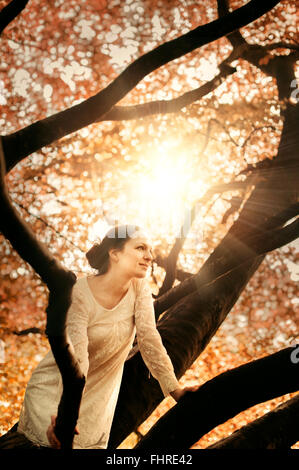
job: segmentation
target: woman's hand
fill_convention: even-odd
[[[46,434],[49,442],[50,443],[52,448],[56,449],[60,449],[61,448],[61,444],[59,440],[57,438],[54,432],[54,430],[56,423],[56,416],[51,416],[51,422],[50,426],[49,426]]]
[[[54,430],[56,423],[56,416],[51,416],[51,423],[47,431],[47,436],[48,440],[51,445],[52,448],[57,449],[61,449],[61,444],[54,432]],[[79,431],[77,425],[75,428],[75,434],[79,434]]]
[[[187,392],[191,391],[194,392],[198,390],[199,386],[195,385],[197,386],[191,386],[182,388],[178,388],[176,389],[172,392],[170,392],[170,395],[178,402],[181,397]]]

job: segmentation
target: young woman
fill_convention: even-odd
[[[106,449],[121,382],[124,364],[132,345],[136,332],[140,353],[152,376],[158,380],[164,396],[170,395],[177,401],[189,388],[180,388],[170,359],[163,345],[155,323],[152,295],[145,277],[152,258],[150,241],[138,226],[118,226],[110,230],[100,244],[94,245],[86,256],[91,266],[99,271],[97,275],[79,278],[73,287],[72,300],[67,317],[67,330],[76,355],[86,379],[79,413],[77,434],[74,438],[73,449]],[[37,367],[28,383],[17,431],[25,436],[32,443],[37,446],[60,448],[60,444],[54,433],[55,418],[62,391],[61,377],[51,350]]]

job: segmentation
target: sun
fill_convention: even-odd
[[[180,151],[176,150],[176,146],[174,141],[167,141],[152,149],[147,168],[144,171],[138,178],[134,186],[134,196],[138,202],[139,214],[143,221],[143,225],[150,227],[154,225],[157,230],[166,230],[170,233],[176,233],[182,225],[186,216],[186,212],[191,211],[192,203],[192,185],[194,182],[194,169],[190,162],[187,155]]]
[[[122,186],[118,189],[120,196],[117,201],[113,200],[110,206],[106,205],[106,211],[101,216],[89,229],[89,240],[99,241],[113,224],[135,224],[144,228],[154,237],[162,238],[172,243],[174,237],[187,237],[192,238],[192,215],[194,207],[201,207],[200,199],[209,187],[208,182],[204,172],[200,170],[198,162],[194,157],[180,141],[173,138],[158,143],[153,142],[150,149],[144,147],[134,175],[122,180]],[[98,213],[101,209],[103,202],[99,202]],[[201,214],[199,209],[198,219]]]

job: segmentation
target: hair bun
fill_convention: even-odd
[[[92,248],[86,253],[86,257],[91,267],[97,269],[98,267],[98,260],[100,252],[101,251],[100,244],[97,243],[92,246]]]

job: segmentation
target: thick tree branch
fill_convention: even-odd
[[[235,31],[227,35],[227,39],[231,42],[233,48],[232,55],[236,49],[237,50],[241,48],[247,47],[248,44],[243,37],[240,32],[241,31]],[[225,16],[229,14],[230,10],[229,8],[229,4],[228,0],[217,0],[218,14],[219,18],[225,17]]]
[[[33,152],[73,132],[94,122],[106,113],[147,75],[158,68],[202,46],[218,39],[252,22],[270,10],[279,3],[279,0],[265,0],[261,2],[257,0],[251,0],[245,5],[225,16],[205,25],[201,26],[178,38],[163,44],[139,58],[131,64],[109,85],[105,89],[81,103],[33,124],[10,135],[2,137],[7,170],[9,171],[14,165]]]
[[[263,253],[269,252],[281,247],[295,240],[299,237],[299,217],[294,222],[287,224],[284,228],[280,229],[272,230],[267,232],[270,239],[265,244],[265,249],[268,250]],[[259,252],[258,246],[257,249]]]
[[[195,392],[188,392],[159,420],[135,447],[139,449],[163,449],[167,448],[184,449],[188,448],[196,442],[204,435],[220,424],[252,406],[283,395],[297,391],[299,387],[299,363],[292,362],[291,355],[293,348],[287,348],[270,355],[253,361],[222,373],[204,384]]]
[[[210,285],[234,271],[239,269],[242,265],[247,263],[250,259],[267,253],[283,246],[295,240],[299,237],[299,217],[295,221],[287,225],[281,229],[272,229],[257,235],[250,239],[250,250],[248,250],[247,255],[244,256],[244,246],[237,247],[235,252],[231,254],[230,259],[225,260],[231,265],[230,269],[219,275],[214,279],[207,283],[202,283],[197,279],[197,275],[194,275],[183,284],[189,285],[190,281],[196,282],[196,287],[199,293],[201,288]],[[155,313],[157,319],[160,314],[171,306],[171,304],[166,305],[162,295],[155,302]],[[172,290],[180,291],[181,285],[180,285]],[[177,301],[181,298],[177,294],[175,297],[175,301]],[[299,212],[299,204],[297,204],[297,215]],[[185,296],[188,292],[185,288],[184,290]],[[173,291],[171,295],[176,295]]]
[[[26,6],[29,0],[12,0],[8,5],[1,10],[0,15],[0,35],[6,27],[17,17]]]
[[[289,448],[299,440],[298,418],[299,414],[299,393],[296,396],[278,406],[277,408],[236,431],[228,437],[208,447],[208,449],[285,449]]]
[[[74,431],[78,416],[81,397],[85,382],[85,378],[80,369],[79,364],[70,346],[70,342],[65,329],[66,314],[71,303],[72,287],[76,280],[76,276],[72,272],[68,271],[58,262],[54,258],[44,245],[36,239],[30,228],[21,218],[11,203],[5,183],[5,163],[0,138],[0,205],[1,209],[0,220],[0,229],[21,257],[31,265],[49,289],[49,296],[47,310],[47,320],[46,333],[54,356],[62,377],[63,385],[63,392],[59,406],[55,430],[63,448],[71,448],[74,435]]]
[[[268,220],[266,224],[266,228],[269,232],[269,230],[281,227],[299,214],[299,203],[294,203],[286,208],[282,211],[277,214],[276,214],[269,219]]]

